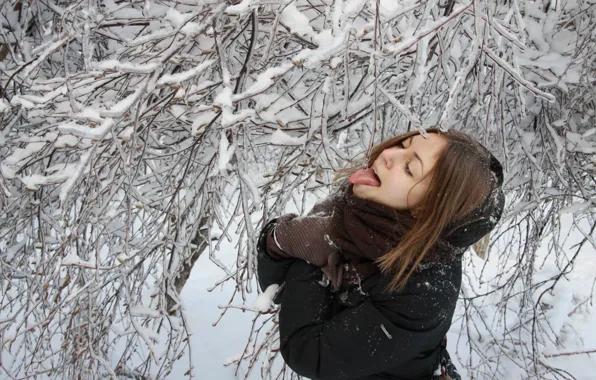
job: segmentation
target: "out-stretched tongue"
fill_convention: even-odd
[[[365,185],[379,187],[381,184],[374,172],[372,168],[362,169],[358,171],[351,175],[349,179],[352,184],[363,184]]]

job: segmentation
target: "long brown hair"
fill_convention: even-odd
[[[397,246],[376,261],[383,273],[393,273],[393,279],[389,286],[389,291],[397,291],[401,290],[420,263],[440,239],[443,233],[481,205],[491,191],[495,184],[489,169],[490,155],[486,149],[465,133],[453,130],[444,131],[434,128],[426,129],[426,133],[436,133],[446,138],[447,144],[437,158],[435,166],[428,175],[433,175],[419,213],[414,218],[409,211],[403,212],[395,210],[405,232]],[[384,141],[373,147],[366,163],[369,168],[384,150],[399,144],[412,136],[420,134],[417,130],[399,135]],[[339,171],[342,179],[362,168],[362,164],[355,166],[353,162],[350,167]]]

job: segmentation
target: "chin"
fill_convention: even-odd
[[[353,192],[356,196],[361,197],[362,197],[362,189],[363,185],[358,184],[354,184],[353,188]]]
[[[357,196],[361,198],[371,199],[372,195],[372,194],[376,188],[377,187],[360,184],[355,184],[353,188],[353,193]]]

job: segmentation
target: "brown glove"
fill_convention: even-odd
[[[328,217],[314,216],[298,216],[295,214],[285,214],[279,218],[276,225],[267,240],[267,248],[269,253],[275,258],[298,258],[320,267],[327,265],[328,258],[330,254],[337,250],[328,233],[329,223]]]

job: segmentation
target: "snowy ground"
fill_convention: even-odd
[[[209,259],[207,255],[203,255],[195,265],[194,269],[182,293],[182,297],[191,323],[193,350],[192,357],[195,364],[197,379],[236,379],[235,368],[225,367],[224,364],[227,359],[234,356],[242,351],[246,343],[254,313],[237,310],[229,310],[216,327],[211,326],[217,321],[222,311],[218,306],[227,304],[233,293],[233,283],[227,283],[215,289],[211,292],[206,291],[216,282],[221,279],[223,272],[213,263]],[[232,243],[222,244],[222,251],[230,253],[219,256],[224,263],[231,265],[235,258],[235,251]],[[175,372],[171,378],[183,378],[181,375],[187,370],[187,364],[183,359],[177,368],[180,373]],[[254,292],[247,301],[247,305],[251,305],[256,296]]]

